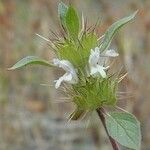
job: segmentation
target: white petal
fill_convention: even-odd
[[[120,55],[114,50],[112,48],[111,50],[107,50],[105,54],[105,56],[112,57],[116,57]]]
[[[106,78],[106,76],[107,76],[105,71],[107,68],[97,65],[97,67],[95,67],[91,68],[90,76],[91,75],[94,77],[96,77],[100,75],[104,78]]]
[[[90,75],[93,75],[98,73],[98,69],[96,67],[92,67],[90,73]]]
[[[63,69],[67,72],[74,72],[75,69],[74,68],[72,64],[67,60],[65,60],[53,59],[53,61],[54,65],[55,65]]]
[[[70,62],[66,60],[53,59],[53,61],[54,65],[55,65],[65,70],[67,72],[57,80],[56,81],[55,88],[59,88],[62,82],[64,81],[72,84],[76,84],[78,81],[78,77],[76,72],[77,72],[76,70]]]
[[[68,82],[72,82],[72,78],[73,78],[72,74],[70,74],[66,73],[65,75],[64,73],[63,79],[64,77],[64,81]]]
[[[96,47],[95,50],[96,53],[99,53],[100,51],[99,47]]]
[[[100,53],[98,46],[97,48],[96,46],[95,50],[91,49],[91,51],[89,59],[89,64],[92,68],[92,66],[96,66],[98,62]]]
[[[57,80],[55,80],[56,84],[55,83],[55,87],[57,90],[60,86],[63,80],[63,76],[61,77]]]
[[[100,57],[98,61],[98,65],[103,66],[107,63],[108,59],[108,57]]]
[[[103,78],[106,78],[106,72],[103,70],[106,68],[99,66],[98,65],[98,70],[100,74]]]
[[[55,87],[56,89],[60,87],[61,83],[64,81],[71,83],[72,83],[72,75],[70,74],[66,73],[57,80],[56,81]]]
[[[57,66],[59,66],[59,64],[60,60],[58,59],[53,59],[53,64]]]

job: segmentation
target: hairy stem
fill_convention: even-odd
[[[111,144],[113,148],[113,150],[119,150],[119,147],[115,140],[110,136],[106,127],[105,118],[103,112],[104,114],[104,112],[103,108],[99,108],[96,110],[101,121],[103,125],[107,135]]]

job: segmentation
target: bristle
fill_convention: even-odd
[[[50,31],[55,37],[59,39],[59,35],[55,32],[50,29]]]
[[[93,27],[92,31],[94,32],[99,24],[100,20],[100,18],[99,16],[94,26]]]
[[[128,73],[126,73],[121,77],[120,77],[118,82],[120,82],[126,77]]]
[[[117,106],[114,107],[124,112],[129,113],[129,112],[124,109]]]
[[[99,37],[98,40],[99,42],[101,39],[101,43],[102,42],[105,36],[106,35],[103,35]]]
[[[46,41],[49,42],[50,40],[37,33],[36,34],[37,36]]]

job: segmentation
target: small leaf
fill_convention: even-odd
[[[14,65],[10,68],[7,70],[13,70],[21,68],[27,65],[34,64],[42,65],[52,67],[53,65],[48,62],[44,60],[39,58],[40,57],[34,56],[28,56],[24,58],[19,61]]]
[[[66,26],[69,34],[73,39],[77,39],[78,37],[80,25],[79,18],[77,14],[75,9],[74,9],[71,5],[68,9],[66,16]]]
[[[58,14],[59,16],[61,21],[61,25],[64,27],[66,27],[65,22],[65,18],[68,10],[68,6],[66,5],[62,2],[60,2],[58,6]]]
[[[110,26],[106,32],[105,33],[103,41],[101,47],[101,51],[103,51],[108,48],[109,44],[110,44],[112,39],[115,34],[121,27],[129,22],[134,19],[136,14],[137,14],[137,11],[135,12],[129,16],[122,19],[121,19]]]
[[[108,115],[110,116],[106,116],[106,125],[109,135],[119,143],[124,146],[132,149],[139,150],[140,150],[141,140],[140,124],[139,122],[132,114],[128,113],[117,112],[113,112]]]

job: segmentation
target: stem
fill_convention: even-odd
[[[107,135],[111,144],[113,148],[113,150],[119,150],[119,147],[115,140],[109,135],[106,125],[105,120],[104,113],[103,115],[104,111],[102,108],[99,108],[96,110],[101,121],[103,125]]]

